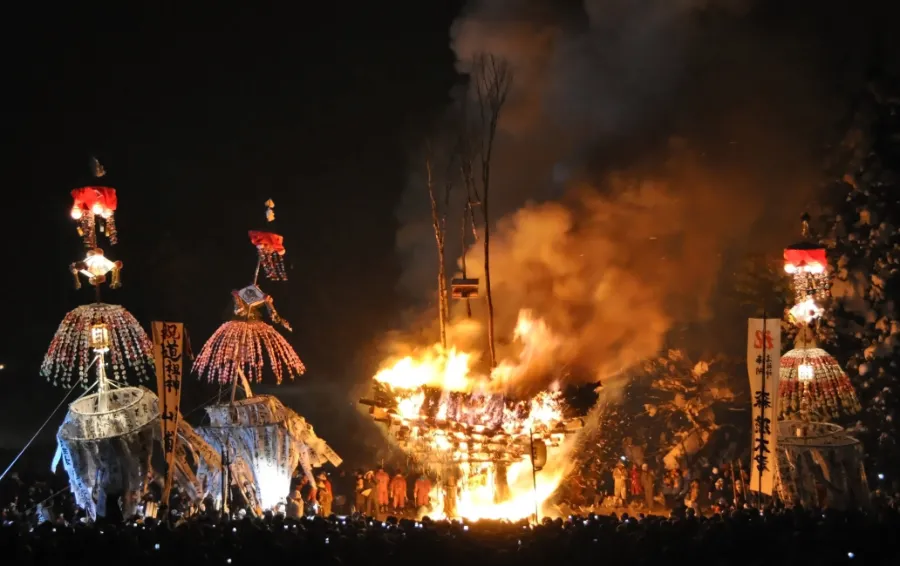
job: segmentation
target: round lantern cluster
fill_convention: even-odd
[[[862,409],[848,377],[834,358],[823,349],[811,347],[793,349],[782,356],[780,369],[779,408],[781,418],[785,420],[808,420],[837,419],[842,416],[855,414]]]

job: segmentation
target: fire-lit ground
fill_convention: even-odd
[[[433,346],[408,356],[387,361],[375,376],[375,399],[362,401],[368,404],[375,419],[386,424],[390,435],[409,456],[438,479],[431,493],[430,516],[434,518],[496,519],[519,520],[545,511],[544,507],[573,465],[571,455],[580,421],[565,418],[560,392],[550,389],[524,399],[511,400],[505,393],[530,371],[535,360],[545,360],[560,343],[543,321],[524,310],[520,314],[513,338],[520,347],[517,358],[501,360],[489,375],[478,374],[473,368],[477,355],[450,347]]]

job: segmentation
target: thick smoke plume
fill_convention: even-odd
[[[450,31],[462,74],[474,54],[490,52],[509,61],[515,74],[513,90],[501,117],[493,164],[491,268],[498,338],[511,336],[520,307],[534,310],[565,342],[553,351],[553,366],[579,366],[572,379],[601,380],[660,350],[672,325],[702,321],[722,328],[741,325],[711,307],[715,293],[727,292],[727,259],[750,250],[775,252],[796,234],[798,218],[819,182],[821,153],[844,110],[837,102],[843,96],[834,86],[859,84],[858,59],[854,53],[844,53],[842,66],[825,66],[833,57],[834,32],[806,10],[774,2],[675,0],[586,0],[582,2],[472,0]],[[402,256],[412,260],[403,285],[433,299],[436,263],[424,185],[416,175],[399,214],[406,223],[398,239]],[[481,242],[468,252],[469,275],[481,277]],[[541,388],[560,376],[533,372],[523,388]],[[460,256],[459,242],[452,229],[448,237],[448,263]],[[503,356],[514,356],[514,344],[500,343]],[[475,316],[483,319],[482,303],[475,300]]]

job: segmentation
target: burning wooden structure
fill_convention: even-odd
[[[368,405],[374,419],[385,424],[391,436],[406,453],[422,464],[436,464],[488,463],[511,464],[529,457],[533,446],[542,444],[549,448],[557,448],[568,433],[576,432],[582,425],[581,419],[564,419],[559,409],[557,396],[545,392],[529,401],[511,401],[499,395],[453,392],[447,392],[434,388],[424,388],[419,392],[403,397],[392,396],[388,387],[376,384],[374,398],[360,400],[361,404]],[[537,469],[543,464],[535,461]]]
[[[583,427],[582,420],[565,417],[561,393],[552,387],[527,398],[515,399],[506,394],[536,369],[535,360],[550,360],[559,342],[544,322],[523,309],[512,337],[522,346],[518,356],[504,359],[486,374],[474,369],[479,354],[437,344],[429,348],[406,349],[409,354],[385,362],[374,377],[372,393],[359,403],[369,406],[372,418],[385,424],[391,437],[408,456],[425,470],[441,479],[437,484],[446,490],[432,496],[431,516],[503,519],[516,520],[534,515],[542,504],[555,490],[568,468],[566,435]]]

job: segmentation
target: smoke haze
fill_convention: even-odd
[[[491,184],[491,269],[497,337],[510,337],[520,308],[531,309],[565,339],[565,346],[554,351],[554,363],[588,368],[584,379],[599,380],[658,352],[673,325],[701,321],[721,327],[737,325],[711,307],[715,294],[723,290],[723,267],[728,257],[751,250],[776,252],[797,233],[799,217],[821,180],[821,155],[845,112],[846,93],[861,86],[868,43],[863,40],[865,17],[802,1],[797,3],[714,0],[595,0],[560,2],[521,0],[472,0],[450,30],[461,74],[474,54],[489,52],[510,61],[514,74],[513,87],[500,119]],[[401,284],[421,300],[434,300],[436,262],[426,189],[419,173],[414,173],[399,213],[403,225],[397,244],[409,267]],[[467,253],[469,276],[482,277],[482,251],[480,242]],[[448,234],[448,263],[460,256],[459,238],[452,227]],[[523,388],[544,388],[552,377],[536,375]],[[513,356],[512,344],[500,343],[501,355]],[[481,300],[473,302],[476,317],[484,317]]]

